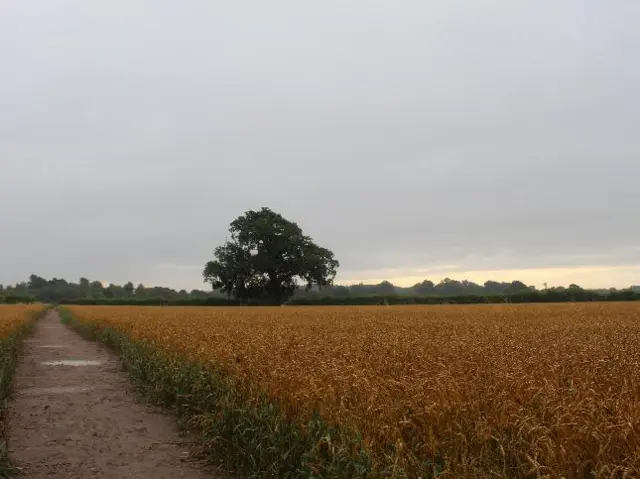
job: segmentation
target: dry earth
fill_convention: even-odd
[[[175,420],[168,414],[139,402],[126,375],[122,370],[116,357],[96,344],[85,340],[62,325],[56,312],[51,312],[37,324],[35,333],[24,347],[14,378],[14,395],[8,408],[9,458],[21,471],[20,477],[101,478],[193,478],[221,477],[188,456],[190,445],[180,434]]]

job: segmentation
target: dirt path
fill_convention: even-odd
[[[93,342],[84,340],[61,324],[57,313],[51,312],[37,324],[35,333],[25,346],[16,371],[13,398],[8,410],[9,442],[9,458],[24,470],[21,477],[102,478],[198,478],[215,477],[211,470],[207,471],[192,460],[184,461],[189,445],[184,442],[172,417],[138,402],[125,373],[121,371],[117,358]],[[88,363],[57,364],[51,365],[45,363],[66,360],[92,361]]]

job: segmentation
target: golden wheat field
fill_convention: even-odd
[[[0,305],[0,339],[4,339],[31,318],[31,314],[36,312],[42,310],[42,305],[37,304],[33,305],[18,304],[16,305]]]
[[[373,458],[387,462],[393,445],[393,461],[403,463],[405,469],[439,459],[453,477],[640,477],[640,303],[584,303],[580,304],[530,305],[233,308],[124,307],[79,306],[70,308],[78,318],[126,331],[133,339],[147,341],[168,352],[224,370],[248,390],[263,389],[294,418],[307,419],[316,407],[329,422],[360,431]]]

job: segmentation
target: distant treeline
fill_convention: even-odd
[[[32,303],[36,302],[36,298],[29,296],[21,296],[15,295],[9,294],[11,295],[0,295],[0,304],[13,304],[28,303]]]
[[[519,281],[507,282],[486,281],[483,286],[466,280],[460,281],[447,278],[436,284],[427,280],[410,287],[398,287],[386,281],[373,285],[360,284],[348,286],[336,285],[308,290],[300,289],[287,304],[298,305],[355,305],[380,304],[460,304],[606,301],[627,301],[640,300],[640,288],[588,290],[573,284],[566,288],[556,287],[538,290]],[[77,283],[55,278],[50,280],[32,274],[28,281],[7,287],[0,286],[0,303],[31,302],[35,301],[60,304],[129,305],[237,306],[241,303],[224,295],[218,291],[186,290],[179,291],[164,287],[146,287],[141,284],[135,286],[130,282],[120,286],[113,284],[106,286],[101,283],[83,278]]]
[[[448,304],[488,304],[511,303],[542,303],[565,302],[616,301],[635,301],[640,300],[640,292],[626,290],[605,294],[592,291],[572,292],[566,291],[539,291],[506,295],[481,296],[477,295],[449,296],[401,296],[397,295],[383,296],[337,297],[324,297],[301,299],[293,299],[286,304],[290,305],[371,305]],[[71,301],[62,301],[61,304],[93,305],[186,306],[242,306],[241,302],[237,300],[217,297],[199,299],[167,300],[159,298],[133,299],[94,299],[90,298]],[[247,303],[249,307],[260,303]]]
[[[193,290],[189,292],[185,290],[177,291],[173,289],[164,287],[146,287],[141,284],[137,286],[130,282],[123,285],[110,284],[105,286],[99,281],[91,281],[85,278],[80,278],[79,282],[69,282],[63,279],[55,278],[49,280],[36,275],[31,275],[28,281],[18,283],[11,286],[0,286],[0,297],[13,298],[21,298],[26,301],[30,300],[48,303],[70,303],[88,301],[110,302],[115,301],[128,301],[139,302],[143,300],[158,301],[169,301],[206,299],[211,297],[224,298],[219,292],[211,291]]]
[[[605,294],[594,291],[583,290],[579,292],[566,290],[561,291],[553,290],[547,290],[498,295],[469,295],[447,296],[402,296],[398,295],[382,296],[349,297],[345,298],[329,297],[309,299],[294,299],[289,304],[302,305],[365,305],[386,304],[390,305],[407,304],[488,304],[511,303],[542,303],[565,302],[614,301],[633,301],[640,300],[640,292],[629,290],[618,291]]]

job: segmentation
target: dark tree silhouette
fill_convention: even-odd
[[[245,302],[252,300],[270,304],[281,304],[293,296],[299,282],[304,283],[309,290],[313,285],[324,286],[332,284],[339,264],[330,250],[319,246],[308,236],[304,235],[300,226],[268,208],[264,207],[258,211],[251,210],[235,219],[230,226],[231,239],[215,249],[215,260],[207,262],[203,271],[203,276],[214,288]]]

